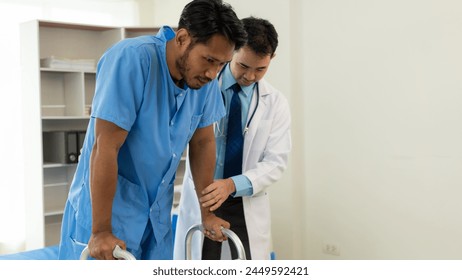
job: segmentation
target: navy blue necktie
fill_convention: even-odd
[[[242,174],[242,168],[243,146],[244,141],[243,134],[241,116],[241,104],[238,93],[239,93],[241,89],[237,83],[231,87],[234,92],[231,100],[228,120],[227,137],[224,168],[223,178],[229,178],[229,177]]]

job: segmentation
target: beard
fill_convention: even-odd
[[[190,68],[188,62],[189,55],[192,48],[192,44],[190,45],[189,45],[184,54],[180,58],[175,61],[176,66],[179,71],[184,83],[190,88],[193,89],[200,89],[202,86],[211,81],[211,80],[205,77],[195,76],[196,77],[191,77],[188,75],[190,71]]]

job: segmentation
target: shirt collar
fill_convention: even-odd
[[[159,30],[157,34],[157,38],[158,37],[166,41],[168,41],[174,38],[175,36],[175,32],[171,27],[167,26],[162,26]]]

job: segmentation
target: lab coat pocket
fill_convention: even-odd
[[[258,127],[254,132],[250,138],[249,136],[249,141],[252,141],[252,145],[250,151],[251,154],[253,155],[252,158],[256,158],[260,159],[267,145],[268,139],[270,139],[271,127],[271,121],[266,120],[262,120],[258,123]],[[249,134],[250,132],[252,130],[249,130]]]
[[[269,230],[270,226],[270,207],[268,195],[265,191],[263,193],[253,196],[249,198],[250,211],[246,211],[246,217],[248,216],[252,217],[250,219],[258,233],[265,233]]]

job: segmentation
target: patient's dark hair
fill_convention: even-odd
[[[230,5],[219,0],[193,0],[184,7],[178,25],[178,29],[184,28],[189,32],[193,39],[193,43],[206,43],[213,35],[220,34],[235,44],[235,50],[239,49],[245,44],[247,36],[242,23],[237,16],[233,9]]]
[[[242,19],[247,36],[247,41],[246,45],[256,53],[263,56],[268,55],[273,56],[277,48],[278,44],[278,34],[273,25],[267,20],[250,16],[246,18]]]

